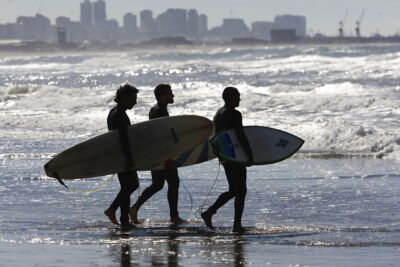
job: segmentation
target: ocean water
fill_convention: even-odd
[[[204,47],[190,49],[146,50],[123,52],[100,52],[9,55],[0,55],[0,250],[1,266],[89,266],[178,265],[331,266],[397,266],[400,259],[400,126],[400,45],[274,46],[248,48]],[[211,118],[221,105],[221,94],[224,87],[235,86],[240,90],[242,99],[240,107],[246,125],[260,125],[278,128],[297,135],[305,140],[304,146],[294,157],[277,164],[248,168],[248,192],[243,222],[250,230],[244,235],[234,235],[230,233],[233,217],[233,202],[229,202],[213,217],[217,232],[208,231],[195,212],[202,205],[212,203],[227,187],[223,171],[215,160],[199,165],[180,169],[181,183],[179,210],[191,223],[178,228],[168,225],[168,206],[165,189],[148,201],[140,211],[139,217],[146,220],[140,228],[129,233],[122,233],[107,221],[103,213],[117,193],[119,185],[115,177],[104,177],[66,182],[73,190],[69,191],[45,175],[42,167],[52,156],[68,147],[106,131],[106,115],[112,106],[116,87],[127,81],[139,87],[138,105],[128,113],[133,123],[147,120],[148,111],[154,103],[153,88],[157,83],[171,83],[175,96],[175,103],[169,107],[170,115],[195,114]],[[140,172],[141,191],[151,182],[149,172]]]

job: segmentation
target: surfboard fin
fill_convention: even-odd
[[[56,178],[60,184],[61,184],[68,189],[69,189],[58,175],[57,173],[54,173],[54,178]]]

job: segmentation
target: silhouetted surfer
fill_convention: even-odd
[[[138,210],[146,201],[163,188],[165,181],[168,183],[168,192],[167,196],[170,210],[170,221],[174,224],[184,223],[185,221],[179,217],[178,208],[178,200],[179,180],[178,171],[173,162],[171,162],[172,165],[168,169],[151,171],[152,180],[152,184],[144,190],[134,205],[130,208],[130,217],[132,222],[136,224],[140,223],[137,217]],[[149,119],[152,119],[164,117],[168,117],[169,115],[167,108],[168,104],[174,103],[174,96],[170,85],[166,84],[158,84],[154,90],[154,92],[157,102],[157,104],[152,107],[149,113]]]
[[[230,199],[235,198],[234,204],[235,210],[233,232],[241,233],[246,230],[242,226],[241,221],[245,203],[245,198],[247,190],[246,181],[247,171],[245,166],[233,163],[222,162],[225,171],[229,186],[229,190],[220,195],[213,205],[212,205],[204,212],[201,215],[205,223],[209,228],[214,229],[212,223],[212,217],[217,211],[221,207],[229,201]],[[251,166],[253,161],[253,157],[248,140],[243,130],[242,119],[241,113],[237,110],[235,108],[239,106],[240,100],[240,93],[235,87],[228,87],[224,89],[222,97],[226,105],[219,109],[214,117],[215,129],[216,133],[226,130],[234,129],[240,142],[247,154],[249,159],[249,162],[247,166]]]
[[[104,213],[114,224],[118,224],[115,213],[119,206],[121,215],[120,217],[121,227],[122,230],[129,230],[135,228],[134,225],[129,222],[129,218],[130,196],[139,186],[137,172],[130,169],[134,166],[130,149],[127,128],[131,124],[129,118],[126,113],[126,110],[131,109],[137,102],[137,93],[140,91],[130,84],[126,84],[118,88],[114,101],[118,104],[109,112],[107,120],[108,130],[118,130],[123,150],[126,156],[126,171],[117,174],[121,188],[117,196],[108,209]]]

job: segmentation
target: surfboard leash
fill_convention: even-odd
[[[94,189],[90,190],[84,190],[71,188],[64,185],[69,191],[76,193],[85,194],[89,194],[101,191],[102,190],[106,187],[115,175],[114,173],[112,176],[111,174],[108,178],[101,182],[100,186]]]
[[[189,196],[190,201],[191,205],[190,203],[190,208],[189,212],[187,216],[183,216],[187,218],[185,219],[188,220],[191,213],[193,209],[193,199],[191,194],[187,187],[186,187],[181,179],[179,180],[181,181],[179,181],[182,186],[185,190]]]
[[[209,191],[208,192],[203,204],[199,206],[196,210],[194,214],[195,218],[200,219],[202,219],[200,214],[205,211],[209,207],[206,203],[209,197],[209,196],[213,189],[216,183],[220,173],[221,166],[221,162],[219,161],[217,174],[211,187]]]

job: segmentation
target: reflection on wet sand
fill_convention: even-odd
[[[123,267],[131,267],[131,249],[129,244],[125,244],[121,245],[120,255],[121,257],[121,262],[120,266]]]
[[[211,237],[209,236],[201,237],[197,236],[193,237],[183,236],[183,237],[176,234],[160,237],[144,236],[134,236],[133,233],[129,235],[117,235],[114,231],[111,236],[115,244],[110,246],[109,254],[113,256],[119,262],[121,267],[129,267],[139,265],[164,266],[179,266],[183,262],[197,264],[201,263],[204,264],[227,264],[235,266],[241,266],[245,265],[245,256],[244,249],[246,241],[240,236],[227,237],[215,235]]]
[[[244,251],[243,247],[244,241],[239,238],[240,239],[235,240],[234,243],[234,258],[235,266],[241,266],[245,264],[245,258]]]

